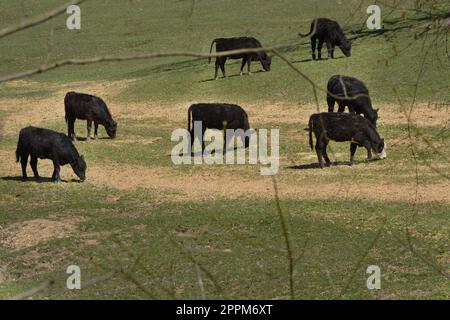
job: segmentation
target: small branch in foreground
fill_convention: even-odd
[[[272,178],[274,188],[274,192],[276,207],[279,217],[284,238],[286,247],[286,251],[288,263],[289,275],[289,282],[290,296],[293,301],[295,299],[294,282],[294,275],[293,277],[294,269],[294,262],[292,250],[291,241],[289,236],[289,232],[287,224],[281,208],[279,197],[278,189],[276,180],[273,175]]]
[[[61,6],[47,12],[41,15],[25,21],[13,26],[10,26],[0,30],[0,39],[7,36],[20,31],[30,28],[43,23],[65,12],[70,5],[77,5],[87,0],[73,0]]]

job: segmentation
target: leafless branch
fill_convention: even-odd
[[[286,252],[288,264],[289,286],[291,300],[295,300],[294,281],[294,260],[292,251],[292,247],[287,223],[284,215],[281,208],[279,196],[277,183],[275,178],[276,177],[272,176],[272,180],[274,189],[274,193],[276,208],[279,218],[281,225],[283,235],[286,248]]]
[[[16,25],[10,26],[0,30],[0,39],[7,36],[26,29],[36,26],[45,22],[65,12],[66,12],[68,6],[73,5],[78,5],[87,0],[73,0],[63,5],[53,9],[41,15],[24,21]]]

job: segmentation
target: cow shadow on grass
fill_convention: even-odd
[[[301,165],[296,165],[287,167],[287,169],[296,170],[306,170],[317,169],[321,169],[321,168],[318,162],[313,163]],[[350,161],[333,161],[335,162],[331,162],[329,166],[325,166],[324,169],[331,167],[340,166],[349,166],[350,168]],[[373,159],[371,160],[355,160],[353,164],[353,166],[355,166],[363,164],[367,164],[371,162],[380,161],[382,160],[380,159]]]
[[[312,60],[312,58],[308,58],[300,60],[294,61],[292,61],[292,64],[303,63],[311,62],[316,61],[320,62],[321,61],[335,60],[339,59],[343,59],[346,57],[337,57],[333,59],[325,58],[323,58],[315,60]]]
[[[230,152],[234,152],[238,150],[242,150],[244,148],[240,147],[235,147],[233,148],[226,148],[226,152],[224,153],[223,154],[223,149],[219,149],[215,152],[211,152],[210,155],[215,156],[213,155],[220,154],[224,156],[222,157],[226,157],[227,153]],[[204,155],[202,151],[198,151],[194,152],[191,152],[191,154],[188,154],[184,155],[183,153],[179,153],[177,156],[181,157],[185,157],[185,156],[194,158],[195,157],[203,157]],[[168,154],[167,156],[172,157],[172,154]]]
[[[87,141],[87,137],[76,137],[76,138],[75,142],[76,141],[86,142]],[[98,137],[97,140],[114,140],[108,137]],[[91,138],[90,142],[95,142],[95,139],[93,138]]]
[[[56,183],[58,182],[53,181],[50,177],[42,177],[41,176],[39,180],[37,180],[33,177],[29,177],[25,179],[22,178],[22,176],[5,176],[0,178],[1,180],[6,181],[26,182],[45,183]],[[75,182],[79,183],[81,181],[74,179],[70,179],[72,180],[60,180],[58,183],[64,183]]]
[[[242,76],[238,72],[237,74],[229,75],[226,76],[225,79],[238,77],[243,77],[248,76],[248,73],[246,72],[244,72]],[[215,81],[215,78],[210,78],[212,79],[208,79],[199,81],[199,83],[203,83],[208,82]],[[259,70],[257,71],[252,71],[252,75],[258,74],[259,73],[263,73],[267,71]],[[221,75],[217,81],[222,80],[225,78]]]

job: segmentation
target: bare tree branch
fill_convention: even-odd
[[[10,26],[0,30],[0,39],[7,36],[12,34],[35,26],[43,23],[65,12],[66,12],[68,6],[72,5],[76,5],[80,4],[86,0],[73,0],[59,7],[53,9],[41,15],[24,21],[16,25]]]

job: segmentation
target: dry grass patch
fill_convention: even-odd
[[[65,238],[74,234],[77,230],[77,225],[86,219],[80,218],[67,218],[60,220],[35,219],[13,224],[9,226],[5,229],[0,231],[0,244],[5,247],[15,250],[18,250],[31,247],[53,239]]]
[[[172,200],[213,200],[217,198],[226,198],[230,199],[254,197],[273,197],[274,193],[271,177],[260,176],[255,169],[255,175],[239,176],[239,171],[225,166],[216,167],[196,166],[197,170],[186,172],[166,167],[150,167],[122,164],[116,163],[93,167],[87,181],[95,185],[102,185],[121,190],[133,190],[139,188],[150,189]],[[358,198],[364,198],[376,200],[407,201],[429,202],[434,201],[450,202],[450,194],[441,190],[450,190],[450,182],[445,180],[437,183],[421,184],[417,186],[414,182],[408,183],[398,183],[391,181],[382,181],[375,183],[369,183],[362,180],[352,179],[350,185],[347,178],[330,183],[320,183],[318,178],[323,175],[330,174],[330,171],[337,168],[321,170],[314,170],[307,174],[285,173],[277,176],[279,187],[280,197],[294,199]]]

